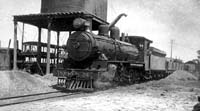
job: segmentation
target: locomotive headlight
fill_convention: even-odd
[[[79,42],[75,42],[73,46],[76,50],[77,49],[80,47],[80,43]]]

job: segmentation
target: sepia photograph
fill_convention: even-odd
[[[200,8],[200,0],[1,0],[0,3],[0,102],[0,111],[200,111]]]

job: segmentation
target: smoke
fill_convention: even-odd
[[[128,17],[123,19],[117,24],[123,32],[131,33],[128,35],[139,35],[144,36],[154,42],[152,45],[165,51],[170,55],[170,41],[171,39],[175,41],[173,45],[173,58],[180,58],[186,61],[187,60],[195,59],[197,55],[196,52],[200,47],[199,43],[200,39],[199,34],[200,36],[200,1],[198,0],[122,0],[124,1],[118,0],[109,0],[109,10],[108,17],[111,16],[109,19],[111,22],[119,13],[124,12],[128,14]]]

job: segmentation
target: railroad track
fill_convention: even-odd
[[[84,92],[64,92],[58,91],[54,91],[52,92],[40,93],[25,95],[16,96],[8,97],[0,98],[0,107],[13,105],[26,103],[31,102],[39,101],[49,99],[64,97],[75,95],[83,93]]]

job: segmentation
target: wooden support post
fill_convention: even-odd
[[[17,39],[17,51],[19,48],[19,41]]]
[[[10,53],[10,49],[11,39],[9,39],[9,42],[7,52],[8,61],[9,65],[8,68],[10,71],[11,68],[10,62],[11,63],[10,57],[11,59]]]
[[[24,36],[24,24],[23,22],[22,33],[22,41],[21,48],[23,52],[24,49],[23,48]]]
[[[41,29],[42,28],[38,27],[38,37],[37,50],[37,55],[38,69],[39,73],[41,69],[41,67],[40,69],[41,61]],[[42,70],[41,73],[43,74]]]
[[[59,41],[60,33],[61,32],[57,31],[57,67],[58,69],[59,61],[59,52],[60,54],[59,49]]]
[[[48,23],[48,32],[47,45],[47,61],[46,70],[46,74],[50,74],[50,48],[51,34],[51,30],[52,20],[53,19],[49,18]]]
[[[17,70],[17,24],[18,26],[17,21],[14,20],[14,51],[13,58],[14,56],[13,61],[13,70]]]

